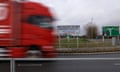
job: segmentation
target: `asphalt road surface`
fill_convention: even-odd
[[[120,72],[120,53],[110,53],[108,54],[63,54],[58,56],[58,58],[50,59],[51,60],[47,59],[45,60],[41,58],[42,59],[36,60],[30,60],[32,59],[26,60],[28,59],[24,60],[25,59],[18,60],[20,59],[15,60],[15,72]],[[0,63],[0,72],[10,72],[10,64],[9,62],[11,61],[7,60],[8,61],[1,60]]]
[[[71,54],[73,53],[63,54],[65,53],[58,54],[58,56],[56,57],[61,58],[120,58],[120,52],[111,52],[107,53],[85,53],[87,54],[83,53],[85,54],[76,53],[75,55],[75,53]]]
[[[16,63],[16,72],[120,72],[120,60],[59,60],[51,62],[49,61],[40,61],[36,62],[30,61],[31,62],[25,61],[24,62],[18,61]]]
[[[0,62],[0,72],[10,72],[10,61],[9,60],[5,61],[3,60],[1,61]]]

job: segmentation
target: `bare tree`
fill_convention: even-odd
[[[91,38],[96,38],[96,37],[98,34],[98,29],[97,25],[92,22],[91,22],[85,25],[85,27],[86,35],[85,33],[86,37]]]

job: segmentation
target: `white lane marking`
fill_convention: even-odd
[[[120,54],[120,51],[116,52],[103,52],[91,53],[74,53],[70,54],[72,53],[68,53],[67,54],[76,55],[81,55],[84,54],[82,55],[93,54],[91,55],[100,54],[114,54],[112,53],[117,54],[117,53]],[[57,53],[60,55],[65,55],[66,53]]]
[[[37,61],[42,60],[120,60],[120,58],[14,58],[14,60],[18,60],[22,61],[23,59],[23,61],[28,60],[32,61],[37,60],[35,61],[39,60]]]
[[[120,63],[114,63],[115,66],[120,66]]]
[[[40,61],[44,60],[48,60],[46,61],[53,60],[120,60],[120,58],[0,58],[0,60],[12,60],[10,59],[17,61],[39,61],[42,60]]]
[[[42,66],[42,64],[17,64],[17,66]]]

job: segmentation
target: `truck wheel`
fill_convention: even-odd
[[[29,46],[28,50],[26,52],[27,58],[38,58],[42,57],[42,53],[38,46],[32,45],[33,46]]]

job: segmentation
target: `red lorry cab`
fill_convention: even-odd
[[[10,55],[12,57],[26,57],[26,55],[27,51],[29,56],[30,54],[30,52],[34,53],[35,51],[39,51],[42,57],[55,57],[55,48],[54,50],[55,35],[53,34],[54,30],[53,25],[54,18],[49,9],[49,8],[41,4],[32,2],[23,2],[21,3],[14,1],[11,0],[7,1],[4,0],[4,1],[0,3],[0,47],[7,47],[7,49],[11,50]]]

